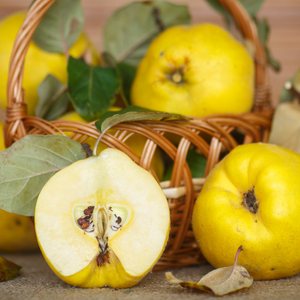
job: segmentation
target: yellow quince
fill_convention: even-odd
[[[24,66],[23,85],[25,92],[25,98],[27,105],[27,111],[28,115],[33,116],[35,115],[35,110],[38,100],[37,88],[48,74],[52,74],[63,83],[66,83],[67,79],[67,61],[64,54],[49,53],[42,50],[33,43],[35,42],[30,42],[26,55]],[[26,16],[26,12],[22,11],[10,15],[0,21],[0,108],[5,109],[7,105],[7,84],[9,68],[9,64],[14,43],[18,32]],[[98,53],[94,46],[88,39],[83,32],[74,45],[70,49],[69,54],[76,58],[80,57],[88,51],[91,55],[91,64],[93,65],[100,64],[100,58]]]
[[[145,56],[138,67],[131,91],[131,101],[135,105],[155,110],[199,117],[215,114],[224,113],[238,114],[250,111],[252,106],[254,93],[254,64],[252,58],[246,49],[229,33],[217,25],[211,24],[198,24],[190,26],[174,26],[161,33],[151,44]]]
[[[168,239],[170,224],[170,213],[167,200],[159,185],[151,174],[133,162],[129,157],[119,150],[110,148],[104,150],[97,156],[93,156],[76,162],[58,172],[46,183],[38,197],[35,213],[35,224],[39,245],[47,262],[55,274],[64,281],[69,284],[82,287],[98,287],[109,286],[115,288],[127,288],[135,285],[151,270],[162,254]]]
[[[290,150],[272,144],[254,143],[239,146],[232,150],[221,162],[217,164],[207,177],[203,188],[199,195],[194,208],[192,222],[194,234],[204,256],[214,267],[218,268],[232,265],[234,256],[238,248],[242,245],[244,250],[239,257],[238,264],[244,266],[255,280],[265,280],[282,278],[296,275],[300,270],[300,257],[299,253],[300,243],[300,220],[299,216],[300,206],[300,155]]]

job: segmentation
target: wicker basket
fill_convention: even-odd
[[[271,121],[272,112],[264,51],[257,34],[256,27],[239,2],[235,0],[218,0],[221,4],[231,13],[245,38],[251,41],[255,48],[255,73],[256,93],[252,112],[240,115],[216,115],[200,118],[193,118],[189,121],[155,121],[125,122],[114,126],[117,132],[113,135],[105,133],[101,141],[108,146],[119,149],[126,153],[138,164],[156,176],[150,168],[152,157],[158,146],[175,163],[170,181],[160,183],[168,199],[171,215],[171,228],[170,237],[164,253],[154,270],[192,265],[206,262],[196,244],[191,227],[191,218],[194,202],[204,182],[204,178],[193,179],[186,160],[187,150],[193,146],[206,156],[207,162],[205,176],[209,173],[213,166],[227,153],[239,144],[255,142],[267,142]],[[7,90],[8,100],[6,115],[5,140],[7,147],[16,141],[29,134],[40,134],[47,135],[68,132],[72,132],[71,138],[82,143],[89,137],[97,139],[99,134],[93,123],[87,124],[71,121],[53,121],[49,122],[36,117],[27,116],[25,95],[22,89],[22,78],[25,55],[33,34],[47,9],[53,4],[56,0],[36,0],[31,7],[17,36],[11,58]],[[142,155],[138,155],[123,142],[128,138],[128,133],[142,135],[147,138]],[[180,141],[177,147],[165,137],[165,133],[178,134]]]

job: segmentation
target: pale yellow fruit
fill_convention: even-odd
[[[140,135],[135,134],[126,140],[126,144],[139,155],[141,155],[146,141],[146,138]],[[155,152],[151,165],[151,167],[157,176],[160,181],[163,178],[164,170],[164,162],[161,153],[158,148]],[[61,116],[58,120],[67,120],[80,122],[85,123],[89,123],[83,119],[76,111],[71,111]],[[89,144],[93,150],[96,140],[92,138],[89,138],[84,142]],[[105,144],[100,142],[98,146],[98,153],[107,148]],[[109,111],[117,111],[121,109],[117,107],[112,107]],[[115,130],[109,130],[108,133],[115,134]],[[67,136],[71,134],[71,132],[67,132]]]
[[[83,287],[97,287],[110,286],[116,288],[124,288],[134,286],[150,271],[163,253],[168,237],[170,222],[170,214],[167,200],[159,185],[151,174],[133,162],[129,157],[119,150],[109,148],[102,151],[99,156],[94,156],[78,161],[56,173],[46,184],[38,197],[35,214],[35,224],[38,241],[44,257],[55,274],[64,281],[72,285]]]
[[[205,258],[216,268],[224,267],[232,265],[238,247],[242,245],[244,250],[239,254],[238,264],[244,266],[255,280],[263,280],[276,279],[296,275],[300,270],[300,220],[299,216],[300,206],[300,155],[287,149],[270,144],[255,143],[236,147],[210,172],[195,204],[192,221],[193,229],[196,239]]]
[[[67,61],[65,55],[45,52],[39,48],[31,41],[25,59],[23,81],[22,86],[25,91],[25,98],[27,105],[27,113],[31,116],[35,115],[35,109],[38,101],[37,86],[45,79],[48,74],[52,74],[62,82],[66,84],[67,78]],[[7,84],[10,59],[14,41],[27,13],[22,11],[13,14],[1,20],[0,25],[0,107],[4,109],[7,105]],[[95,48],[85,35],[83,33],[71,49],[69,53],[74,57],[77,58],[84,54],[87,50],[91,55],[91,64],[99,64],[100,60],[99,56]]]
[[[247,50],[222,28],[212,24],[199,24],[191,26],[176,26],[164,31],[153,41],[138,68],[131,92],[131,98],[132,104],[150,109],[200,117],[220,113],[230,113],[237,114],[250,111],[252,106],[254,93],[254,63]]]
[[[0,210],[0,251],[9,252],[25,252],[39,249],[36,239],[33,228],[31,225],[30,219],[27,217],[15,214]],[[0,123],[0,151],[5,150],[4,140],[4,136],[3,132],[4,128],[4,123]]]
[[[15,214],[0,210],[0,230],[1,234],[0,245],[0,251],[13,253],[20,252],[27,252],[37,250],[39,249],[35,235],[34,230],[30,223],[30,219],[27,217]]]

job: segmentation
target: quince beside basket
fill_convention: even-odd
[[[193,117],[189,120],[123,122],[112,127],[116,130],[114,135],[105,133],[102,138],[102,142],[108,146],[119,149],[128,155],[138,164],[152,173],[157,178],[150,166],[151,160],[158,146],[174,163],[171,180],[160,183],[167,197],[171,214],[171,229],[169,241],[161,258],[154,268],[156,270],[193,265],[205,262],[195,241],[191,226],[191,217],[194,203],[204,182],[205,178],[193,178],[186,160],[188,149],[192,147],[203,154],[207,159],[205,177],[221,158],[239,144],[255,142],[267,142],[271,125],[272,111],[264,50],[259,40],[256,27],[249,16],[239,2],[235,0],[218,0],[222,6],[230,12],[240,29],[244,37],[253,43],[255,51],[255,78],[256,92],[252,112],[239,115],[222,114],[198,118]],[[88,138],[98,139],[100,133],[96,128],[93,123],[85,124],[73,121],[48,121],[27,115],[25,94],[22,88],[23,69],[26,52],[34,32],[47,9],[53,4],[56,0],[36,0],[32,5],[16,38],[11,58],[7,90],[8,102],[6,115],[5,139],[7,148],[13,143],[26,135],[35,134],[49,135],[59,133],[72,132],[70,138],[82,143]],[[142,135],[147,138],[142,154],[138,155],[123,142],[132,134]],[[179,136],[180,143],[176,147],[165,136],[166,132]]]

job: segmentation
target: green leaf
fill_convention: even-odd
[[[291,102],[295,99],[295,95],[291,89],[294,88],[296,92],[296,93],[300,93],[300,69],[296,71],[296,72],[284,85],[281,91],[281,93],[279,99],[279,103],[284,103]],[[291,87],[288,90],[287,86]]]
[[[171,119],[183,119],[187,120],[187,118],[181,115],[155,111],[140,107],[136,106],[130,106],[119,111],[109,111],[102,115],[99,121],[95,123],[96,128],[103,133],[111,127],[119,123],[123,122],[134,121],[148,120]]]
[[[268,64],[271,66],[274,71],[279,72],[281,69],[281,65],[279,61],[273,58],[272,54],[271,53],[269,48],[265,45],[265,51],[267,59]]]
[[[130,95],[131,87],[133,83],[135,77],[136,71],[136,67],[134,67],[128,64],[122,62],[117,64],[117,69],[120,75],[120,77],[122,81],[122,90],[126,99],[128,104],[130,103]]]
[[[107,52],[103,52],[101,56],[102,56],[103,62],[103,66],[107,67],[116,68],[117,64],[115,59],[111,54]]]
[[[70,55],[67,68],[68,72],[68,95],[76,111],[81,117],[90,122],[100,118],[100,116],[108,110],[115,102],[115,95],[120,91],[120,81],[116,71],[114,68],[94,67],[85,64],[82,60],[73,58]]]
[[[45,51],[55,53],[66,53],[77,40],[82,32],[84,19],[83,13],[80,0],[57,0],[46,12],[41,22],[35,31],[33,36],[33,40],[36,45]]]
[[[255,16],[261,8],[264,2],[264,0],[239,0],[239,1],[243,6],[250,16]]]
[[[253,18],[257,27],[259,37],[261,41],[264,46],[264,48],[267,60],[268,65],[270,65],[274,71],[279,72],[281,68],[279,61],[278,61],[273,58],[269,48],[268,47],[267,42],[269,37],[270,31],[270,27],[267,19],[265,17],[263,20],[259,20],[255,17]]]
[[[203,154],[199,153],[193,149],[189,149],[187,155],[186,160],[188,164],[193,178],[204,178],[205,171],[207,160],[205,156]],[[167,181],[171,179],[171,177],[173,169],[173,164],[169,166],[169,167],[164,175],[163,181]]]
[[[247,12],[250,16],[255,16],[256,14],[260,9],[264,1],[265,0],[239,0],[239,1],[243,6]],[[225,18],[227,18],[232,15],[224,8],[218,0],[206,0],[211,6],[213,8],[217,11],[221,13]]]
[[[279,72],[281,68],[280,62],[274,59],[267,45],[267,41],[269,36],[270,28],[267,19],[265,18],[261,21],[257,19],[256,15],[259,10],[263,4],[264,0],[238,0],[243,5],[245,9],[254,21],[257,27],[259,37],[264,47],[268,65],[270,65],[274,71]],[[226,10],[217,0],[206,0],[214,9],[222,14],[229,28],[232,20],[233,20],[232,16]]]
[[[78,142],[74,141],[67,137],[58,135],[49,135],[45,136],[37,135],[27,135],[15,143],[10,147],[0,152],[0,208],[9,212],[29,216],[33,216],[38,195],[45,184],[56,172],[78,160],[86,158],[85,152],[82,147]]]
[[[292,92],[290,90],[286,89],[285,85],[284,85],[281,90],[281,92],[279,98],[279,103],[284,103],[293,102],[294,98],[294,96]],[[289,80],[288,81],[292,84],[293,82],[293,77]]]
[[[187,5],[177,5],[166,1],[154,0],[156,1],[134,2],[119,9],[109,18],[104,28],[104,46],[105,50],[114,56],[117,62],[124,62],[133,66],[137,66],[146,53],[147,50],[152,40],[163,30],[172,26],[183,24],[190,24],[191,20]]]
[[[259,20],[255,18],[255,22],[257,27],[258,33],[260,39],[263,43],[264,45],[268,40],[269,36],[270,28],[269,24],[266,18],[262,19],[264,20]]]
[[[39,99],[35,111],[35,115],[40,118],[42,118],[49,121],[53,120],[57,118],[67,111],[69,104],[69,99],[67,94],[67,90],[66,86],[62,83],[55,77],[50,74],[39,84],[37,91]]]
[[[294,80],[294,85],[293,83],[294,88],[296,91],[296,92],[300,93],[300,70],[298,70],[295,75]]]
[[[218,0],[206,0],[207,3],[215,10],[220,13],[224,17],[225,23],[226,23],[228,28],[230,28],[230,25],[233,19],[231,15]]]
[[[130,94],[131,86],[133,82],[136,71],[136,68],[130,65],[123,63],[117,63],[113,56],[107,52],[101,53],[106,67],[107,66],[115,69],[118,75],[118,77],[120,81],[120,89],[119,91],[121,99],[125,107],[129,106],[130,98]]]
[[[97,141],[93,150],[94,155],[97,155],[97,148],[100,141],[103,135],[107,130],[113,126],[122,122],[136,121],[149,120],[159,120],[178,119],[189,120],[185,117],[177,114],[173,114],[164,112],[160,112],[154,111],[140,107],[136,106],[130,106],[118,111],[110,111],[106,112],[103,116],[101,116],[100,120],[95,123],[96,128],[101,131],[101,133]]]
[[[11,280],[17,276],[19,274],[21,267],[10,261],[0,256],[0,282],[2,281],[6,281]]]

